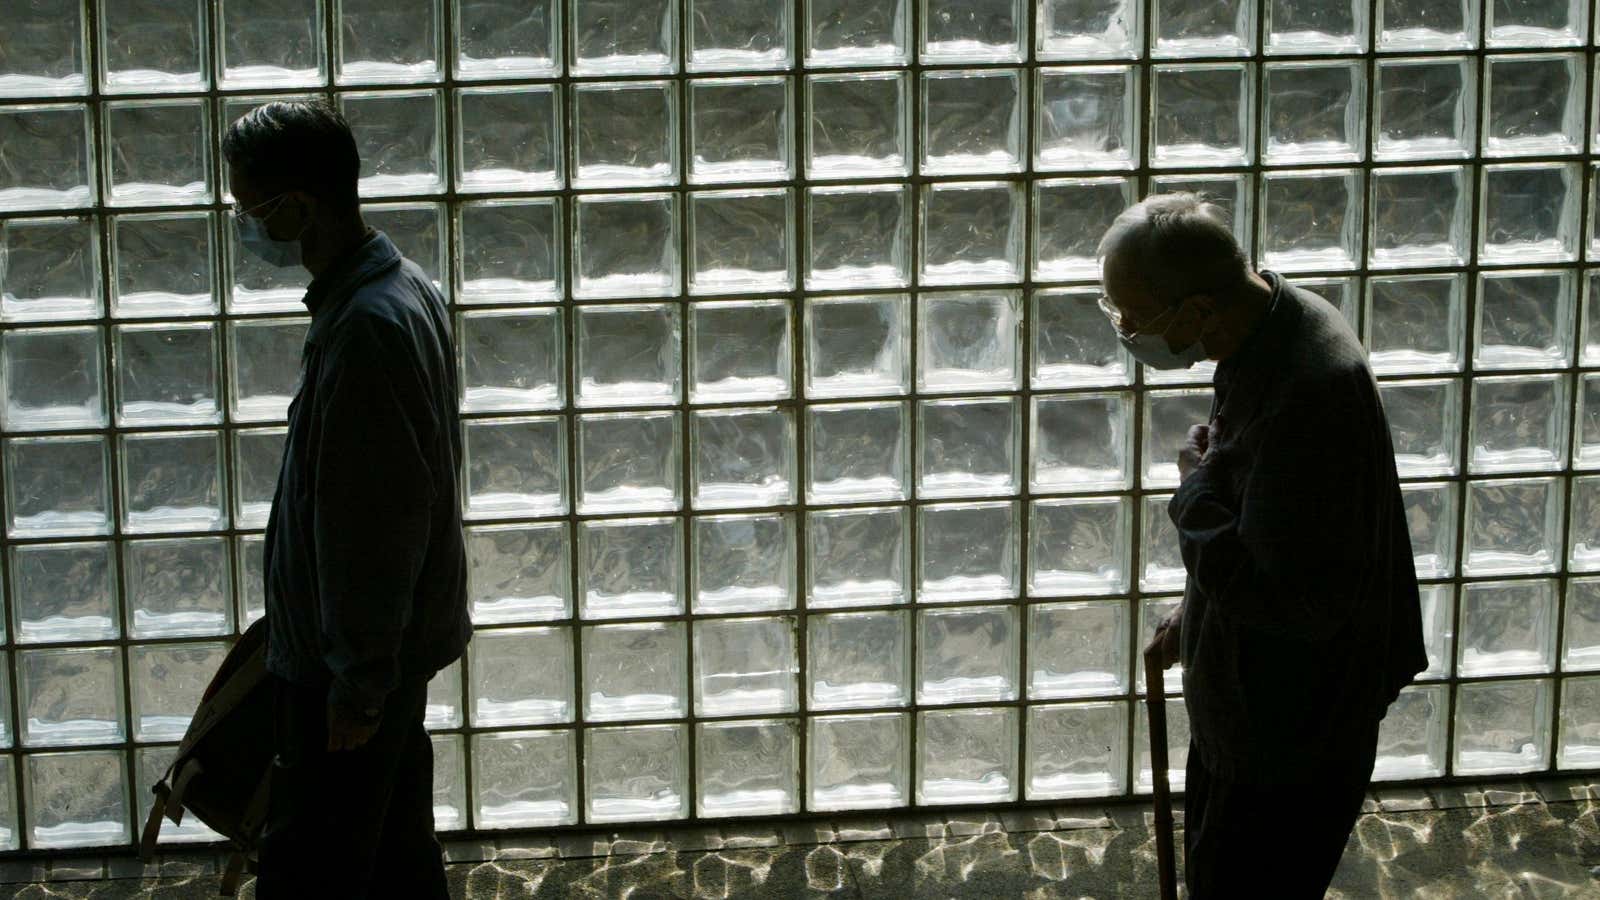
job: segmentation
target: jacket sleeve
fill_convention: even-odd
[[[1341,386],[1306,397],[1291,406],[1291,412],[1268,419],[1255,458],[1245,458],[1241,449],[1224,445],[1184,481],[1169,503],[1169,513],[1177,528],[1189,577],[1225,616],[1268,633],[1310,642],[1331,638],[1354,611],[1368,567],[1378,557],[1371,545],[1377,529],[1373,484],[1374,417],[1360,414],[1366,400],[1362,385],[1344,381]]]
[[[320,441],[316,449],[313,526],[324,659],[333,675],[329,700],[350,710],[378,707],[399,682],[401,638],[412,613],[413,589],[427,549],[430,511],[435,491],[422,446],[421,386],[400,326],[379,320],[356,320],[331,357],[323,385]]]

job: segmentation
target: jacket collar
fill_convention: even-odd
[[[1289,321],[1293,316],[1293,301],[1284,297],[1290,290],[1281,276],[1271,271],[1261,271],[1261,275],[1272,285],[1272,297],[1267,311],[1241,346],[1233,355],[1219,363],[1215,371],[1214,382],[1219,386],[1226,386],[1234,382],[1242,371],[1270,361],[1277,348],[1283,346],[1283,341],[1276,339],[1289,325]]]
[[[316,342],[338,310],[359,287],[398,264],[402,258],[398,249],[382,231],[373,230],[359,246],[327,269],[310,283],[302,301],[313,316],[307,339],[308,344]]]

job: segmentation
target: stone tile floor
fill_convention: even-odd
[[[453,896],[476,900],[523,898],[717,898],[894,898],[1111,898],[1156,896],[1154,850],[1147,805],[1129,803],[984,813],[908,814],[748,826],[539,836],[447,845]],[[1453,787],[1376,789],[1352,836],[1329,898],[1600,898],[1600,779],[1562,779]],[[0,862],[0,898],[198,898],[215,896],[220,860],[214,853],[173,853],[147,865],[127,856],[59,862]],[[1283,821],[1263,827],[1292,827],[1293,798],[1286,797]],[[254,898],[248,881],[239,897]]]

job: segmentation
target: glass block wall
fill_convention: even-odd
[[[261,545],[305,320],[300,273],[271,270],[240,253],[228,225],[220,129],[269,96],[333,95],[358,131],[368,216],[445,287],[454,309],[462,378],[474,644],[431,690],[439,828],[482,830],[1137,795],[1151,784],[1137,651],[1180,594],[1184,573],[1165,511],[1182,434],[1209,411],[1209,366],[1176,375],[1138,371],[1096,310],[1096,239],[1116,211],[1146,192],[1203,189],[1224,203],[1256,260],[1327,296],[1366,337],[1390,413],[1424,596],[1431,669],[1386,720],[1377,777],[1403,779],[1600,767],[1600,612],[1600,501],[1600,297],[1584,259],[1595,255],[1591,8],[1584,0],[396,0],[7,0],[0,41],[0,506],[4,607],[0,678],[0,849],[125,846],[228,638],[262,613]],[[1166,697],[1179,784],[1186,741],[1181,699]],[[211,839],[192,818],[163,832],[170,842]]]

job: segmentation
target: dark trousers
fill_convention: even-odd
[[[1199,755],[1191,744],[1187,765],[1184,807],[1184,878],[1190,900],[1260,896],[1293,900],[1323,897],[1334,875],[1362,805],[1375,760],[1376,733],[1367,751],[1313,783],[1265,786],[1219,779],[1199,762]]]
[[[405,683],[388,697],[379,729],[370,741],[354,751],[326,752],[326,692],[276,679],[275,763],[268,815],[260,842],[256,894],[263,900],[330,898],[448,898],[441,849],[433,830],[433,767],[431,742],[423,725],[427,683]]]

